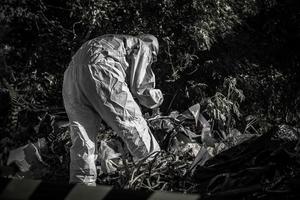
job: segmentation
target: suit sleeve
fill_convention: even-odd
[[[161,90],[155,88],[155,75],[152,70],[151,67],[152,62],[151,61],[152,54],[150,49],[146,45],[141,42],[140,41],[132,53],[131,60],[131,68],[132,66],[130,77],[130,88],[133,95],[135,97],[139,100],[139,103],[148,108],[152,109],[157,107],[161,105],[163,101],[163,96]]]

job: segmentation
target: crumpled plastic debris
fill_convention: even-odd
[[[206,162],[208,160],[214,156],[209,152],[208,148],[206,148],[203,146],[202,145],[198,152],[192,164],[191,165],[189,170],[190,170],[192,174],[193,174],[197,166],[203,166]]]
[[[200,143],[202,139],[206,141],[201,143],[208,143],[207,146],[214,146],[214,142],[211,134],[210,124],[200,112],[200,105],[199,103],[190,107],[182,113],[175,111],[171,112],[169,116],[157,116],[154,118],[148,119],[149,126],[154,130],[153,133],[157,139],[163,149],[170,151],[185,151],[189,149],[193,152],[192,154],[195,158],[200,148]],[[195,120],[195,124],[197,129],[202,128],[202,134],[198,134],[193,131],[187,126],[182,124],[187,120]],[[201,127],[196,125],[201,124]],[[205,136],[203,139],[203,135]]]
[[[190,107],[182,113],[175,111],[171,112],[169,116],[157,116],[154,118],[147,120],[153,130],[154,134],[160,144],[167,144],[168,148],[163,148],[170,152],[176,153],[177,152],[189,152],[191,156],[195,158],[190,168],[190,172],[193,172],[196,166],[203,166],[210,159],[224,151],[243,142],[248,140],[254,136],[253,134],[242,134],[238,129],[229,129],[229,133],[222,133],[223,130],[219,130],[219,137],[221,133],[223,137],[217,138],[216,135],[217,130],[212,131],[212,128],[209,122],[201,112],[199,103]],[[192,122],[193,119],[196,122]]]
[[[45,138],[41,138],[35,143],[31,143],[10,151],[8,156],[7,165],[14,163],[16,164],[21,172],[26,172],[33,169],[33,168],[37,168],[41,166],[47,165],[42,159],[41,155],[40,154],[40,149],[44,148],[46,144]]]
[[[201,148],[202,148],[200,144],[196,143],[186,143],[182,149],[183,152],[190,152],[190,156],[191,155],[194,157],[196,157]]]

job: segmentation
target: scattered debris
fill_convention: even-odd
[[[247,131],[241,132],[234,128],[229,128],[221,137],[219,130],[212,126],[213,121],[200,111],[200,105],[196,104],[182,113],[174,111],[167,116],[158,115],[147,118],[149,126],[160,144],[162,151],[152,155],[150,160],[146,158],[138,162],[133,161],[123,143],[111,129],[104,128],[98,138],[99,153],[97,160],[97,169],[99,170],[98,183],[113,185],[118,188],[129,189],[139,189],[173,191],[188,193],[201,193],[206,198],[214,198],[233,197],[241,195],[247,196],[251,199],[260,196],[271,196],[278,193],[283,194],[297,194],[297,189],[291,185],[299,182],[300,172],[300,136],[299,129],[286,125],[275,126],[266,133],[262,134],[254,134]],[[37,173],[32,177],[48,178],[54,181],[61,180],[67,181],[68,177],[69,151],[71,144],[67,123],[63,113],[57,115],[47,113],[40,118],[39,124],[35,126],[39,136],[43,136],[34,143],[30,142],[20,147],[8,151],[7,165],[15,164],[22,173],[30,172]],[[12,143],[9,138],[3,138],[0,143],[2,148]],[[45,173],[39,172],[41,168],[48,169]],[[4,152],[1,159],[5,159]]]

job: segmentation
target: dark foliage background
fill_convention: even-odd
[[[0,101],[0,126],[1,138],[14,136],[22,132],[20,143],[29,140],[37,134],[34,130],[39,113],[55,110],[59,111],[63,109],[61,90],[63,73],[76,50],[87,40],[102,34],[113,33],[137,34],[150,33],[159,38],[160,50],[158,61],[153,67],[157,76],[157,87],[162,89],[166,100],[160,109],[166,114],[173,110],[183,111],[190,106],[226,89],[223,83],[225,79],[235,79],[238,88],[242,89],[246,99],[238,108],[243,117],[239,123],[243,127],[243,119],[250,115],[254,116],[261,121],[299,126],[300,113],[299,60],[300,20],[299,5],[296,0],[154,0],[119,0],[115,1],[103,0],[2,0],[0,7],[0,67]],[[22,130],[22,124],[28,124]]]

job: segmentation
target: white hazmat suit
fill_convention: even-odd
[[[63,91],[63,95],[64,105],[69,118],[72,144],[70,151],[71,160],[70,167],[70,182],[75,183],[83,183],[89,185],[95,185],[97,175],[95,163],[96,155],[96,135],[102,118],[122,139],[135,160],[139,160],[160,149],[159,145],[149,129],[139,107],[133,97],[137,98],[140,104],[152,109],[160,106],[163,100],[163,96],[160,90],[155,88],[155,76],[150,66],[154,60],[158,52],[158,43],[156,38],[151,35],[144,35],[136,37],[125,35],[104,35],[91,40],[83,44],[73,57],[69,65],[64,74]]]

